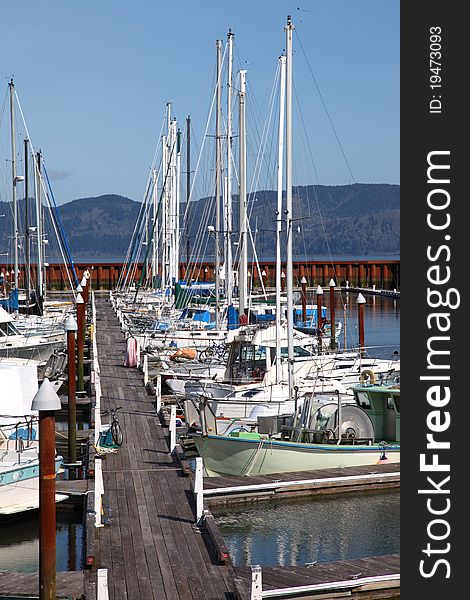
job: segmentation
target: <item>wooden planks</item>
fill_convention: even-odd
[[[140,371],[123,367],[126,344],[109,302],[99,299],[97,303],[97,330],[98,358],[101,370],[102,408],[122,406],[118,414],[125,441],[117,453],[108,455],[103,459],[105,526],[98,530],[99,559],[96,566],[108,569],[108,586],[110,599],[206,600],[232,598],[234,574],[231,565],[218,565],[212,556],[207,538],[194,523],[193,501],[189,477],[184,477],[176,460],[168,453],[167,430],[161,425],[155,410],[154,397],[147,396]]]

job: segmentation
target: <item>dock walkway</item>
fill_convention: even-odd
[[[155,408],[155,397],[146,394],[141,371],[124,367],[126,343],[110,303],[105,299],[96,299],[97,318],[96,331],[102,393],[102,408],[122,407],[118,414],[124,435],[124,443],[117,452],[102,459],[104,482],[104,527],[96,529],[94,567],[108,570],[108,590],[110,599],[149,600],[244,600],[250,598],[251,568],[235,568],[226,557],[222,539],[212,516],[208,514],[206,526],[202,529],[195,525],[195,506],[192,489],[192,477],[185,476],[176,456],[169,454],[168,429],[162,425]],[[350,577],[381,575],[399,572],[399,557],[392,555],[387,557],[359,559],[299,567],[263,567],[263,587],[268,590],[306,584],[333,582]],[[345,595],[360,598],[399,598],[399,589],[394,582],[376,590],[362,588]],[[261,483],[278,478],[227,478],[205,479],[205,489],[230,485]],[[280,478],[293,480],[317,474],[316,472],[290,474]],[[396,466],[388,465],[380,472],[391,475]],[[382,485],[395,487],[399,482],[399,477]],[[353,474],[364,476],[363,470],[357,469]],[[331,597],[343,597],[335,592]],[[86,594],[87,600],[95,595]]]
[[[136,369],[123,367],[126,344],[110,303],[104,299],[97,299],[97,340],[101,377],[103,409],[120,406],[119,419],[124,435],[124,442],[118,452],[103,459],[105,526],[97,531],[97,562],[99,567],[108,569],[109,598],[118,600],[192,600],[227,599],[233,597],[235,573],[230,565],[218,565],[211,555],[209,538],[196,526],[189,479],[183,475],[177,462],[168,452],[167,430],[161,426],[155,409],[154,398],[146,394],[141,373]]]

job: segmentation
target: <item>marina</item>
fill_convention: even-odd
[[[4,106],[9,108],[8,149],[3,159],[8,168],[0,272],[0,599],[139,600],[230,600],[359,598],[369,600],[400,597],[400,468],[401,454],[399,194],[397,184],[356,183],[343,149],[350,185],[295,184],[300,170],[318,178],[299,99],[306,94],[292,75],[303,54],[306,63],[296,73],[315,79],[296,27],[310,11],[299,8],[279,27],[281,50],[265,45],[275,68],[265,104],[260,112],[253,86],[256,70],[250,75],[231,30],[215,43],[211,64],[215,72],[206,104],[207,116],[177,120],[177,104],[166,100],[141,202],[115,195],[79,199],[73,208],[56,203],[54,188],[70,175],[53,168],[33,143],[13,75],[8,80]]]

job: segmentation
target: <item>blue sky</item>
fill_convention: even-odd
[[[200,143],[208,110],[215,63],[215,39],[225,40],[229,27],[234,31],[238,66],[248,70],[248,81],[261,115],[265,113],[278,57],[284,47],[284,26],[287,14],[291,14],[296,28],[294,39],[294,81],[302,106],[302,115],[320,184],[330,185],[357,182],[399,183],[399,0],[355,0],[239,1],[179,0],[164,2],[156,0],[46,0],[41,3],[31,1],[2,3],[0,34],[0,67],[2,103],[12,74],[34,146],[42,149],[58,203],[112,192],[141,200],[157,142],[166,101],[171,100],[182,127],[186,116],[191,114],[195,139]],[[295,184],[316,183],[311,169],[301,161],[295,173]],[[312,72],[315,77],[352,172],[347,167],[315,87]],[[8,110],[1,120],[0,136],[8,137]],[[8,142],[0,140],[0,144],[8,149]]]

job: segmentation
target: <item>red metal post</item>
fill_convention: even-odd
[[[39,566],[40,600],[55,600],[56,596],[56,528],[55,481],[56,477],[55,470],[55,415],[53,411],[39,411],[39,496],[40,500],[39,513]]]
[[[78,392],[84,392],[84,348],[85,326],[85,304],[83,299],[80,294],[77,297],[77,323],[78,327],[77,332],[77,388]]]
[[[305,277],[302,277],[301,282],[301,290],[302,312],[302,320],[304,325],[306,325],[307,319],[307,310],[306,306],[307,302],[307,281]]]
[[[75,330],[67,330],[67,343],[68,365],[68,459],[69,463],[76,463],[76,380],[75,357]]]
[[[332,349],[336,349],[337,345],[335,337],[335,283],[332,278],[329,283],[330,293],[330,320],[331,324],[330,347]]]

